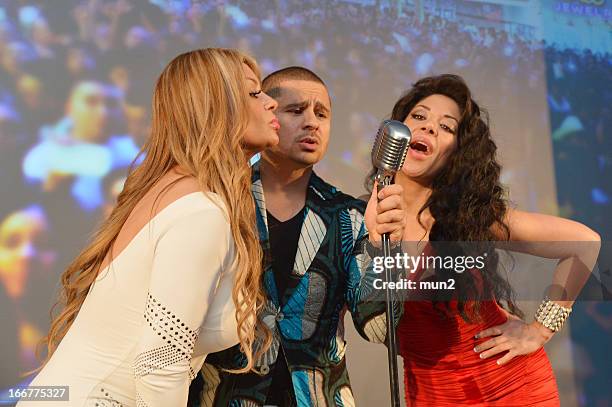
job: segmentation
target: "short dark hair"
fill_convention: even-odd
[[[326,90],[328,89],[326,84],[320,77],[310,70],[304,67],[298,66],[291,66],[273,72],[265,77],[262,82],[262,90],[269,95],[274,98],[278,97],[280,95],[281,83],[288,80],[302,80],[315,82],[324,86]]]

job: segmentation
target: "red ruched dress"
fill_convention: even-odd
[[[397,329],[399,352],[404,361],[404,377],[406,404],[411,407],[432,406],[438,407],[453,406],[514,406],[521,407],[534,406],[551,407],[560,405],[556,380],[544,348],[528,355],[518,356],[500,367],[496,362],[505,352],[483,360],[472,348],[492,338],[475,339],[475,335],[483,330],[507,322],[507,316],[495,300],[481,301],[481,317],[479,321],[468,323],[457,313],[457,302],[450,301],[450,315],[441,315],[440,310],[435,310],[432,301],[405,301],[403,314]],[[411,277],[419,279],[418,271]]]

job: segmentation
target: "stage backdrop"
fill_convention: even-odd
[[[1,0],[0,5],[0,305],[1,314],[0,389],[28,381],[19,374],[36,366],[35,346],[49,326],[49,310],[57,293],[59,276],[72,258],[80,251],[96,226],[113,206],[128,167],[149,132],[151,88],[164,65],[180,52],[203,47],[233,47],[248,52],[260,62],[264,74],[285,66],[301,65],[312,69],[327,82],[333,101],[332,136],[327,158],[315,168],[322,177],[349,194],[363,195],[363,178],[369,169],[371,144],[380,121],[388,117],[395,100],[419,78],[439,73],[454,73],[464,76],[480,105],[488,109],[511,200],[520,209],[574,217],[590,225],[607,238],[610,234],[610,136],[610,6],[608,1],[533,1],[529,0],[481,1],[298,0],[288,1],[104,0],[21,1]],[[610,361],[602,356],[611,328],[594,322],[610,314],[609,308],[592,305],[582,315],[583,326],[599,329],[593,337],[578,336],[572,341],[567,328],[548,345],[564,405],[609,405]],[[383,346],[369,344],[357,337],[347,317],[348,366],[359,406],[388,405],[386,352]],[[528,316],[538,303],[523,304]]]

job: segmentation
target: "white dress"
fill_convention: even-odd
[[[74,322],[48,363],[32,382],[31,386],[69,386],[69,402],[51,402],[55,406],[186,406],[189,384],[201,366],[207,354],[225,349],[238,343],[234,305],[232,301],[234,246],[229,224],[220,208],[211,199],[221,200],[215,195],[196,192],[181,197],[164,208],[140,230],[127,246],[99,275],[89,292]],[[21,402],[17,406],[48,406],[48,402]]]

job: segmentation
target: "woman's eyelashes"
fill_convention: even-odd
[[[455,134],[455,130],[452,128],[444,124],[441,124],[441,126],[444,130],[448,132],[448,133]]]
[[[455,134],[456,130],[449,126],[445,124],[440,124],[440,127],[445,131],[452,134]],[[423,114],[417,113],[412,113],[411,116],[414,119],[420,121],[426,120],[426,118]]]
[[[259,91],[249,92],[250,97],[258,98],[258,95],[262,93],[262,90],[257,90]]]

